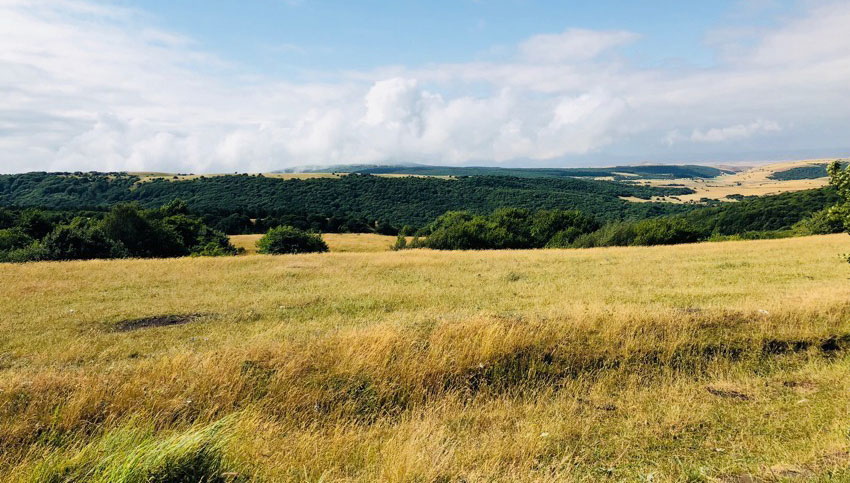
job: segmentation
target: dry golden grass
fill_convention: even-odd
[[[671,197],[655,197],[651,200],[646,200],[630,197],[622,199],[635,202],[662,201],[678,203],[693,202],[698,202],[703,198],[725,201],[735,201],[727,196],[738,194],[745,196],[763,196],[819,188],[828,184],[828,178],[781,181],[768,178],[775,172],[812,164],[823,164],[832,161],[831,159],[821,159],[773,163],[745,168],[736,173],[706,180],[700,179],[651,180],[638,182],[653,186],[668,186],[672,184],[689,188],[696,190],[694,194]]]
[[[846,479],[850,441],[850,267],[837,256],[850,250],[847,235],[656,247],[482,252],[425,251],[74,262],[0,265],[0,481],[84,474],[108,482],[134,461],[165,465],[150,453],[184,454],[199,450],[214,427],[223,460],[192,460],[196,466],[259,480],[506,481],[593,481],[598,480],[733,481],[746,475],[767,479],[793,477]],[[187,324],[121,331],[119,321],[170,314],[198,314]],[[136,446],[144,457],[123,456]]]
[[[321,236],[327,244],[331,252],[378,252],[389,251],[391,247],[396,241],[396,237],[376,234],[340,234],[328,233]],[[230,235],[231,243],[238,248],[243,248],[246,254],[257,254],[256,242],[263,236],[256,234],[249,235]]]

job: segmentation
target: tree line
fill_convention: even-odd
[[[48,260],[74,260],[79,259],[177,257],[191,255],[216,256],[236,254],[236,250],[225,234],[210,227],[189,211],[185,203],[178,200],[157,209],[144,210],[134,204],[120,203],[105,212],[53,212],[34,209],[16,210],[0,209],[0,262],[18,262]]]

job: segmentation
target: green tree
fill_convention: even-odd
[[[841,199],[841,201],[830,209],[830,216],[842,221],[846,231],[850,234],[850,166],[842,168],[838,161],[835,161],[829,165],[828,170],[831,184],[835,187]],[[850,262],[850,256],[846,259]]]
[[[15,228],[0,229],[0,251],[8,251],[22,248],[32,243],[35,240],[19,227],[13,227]]]
[[[320,235],[306,232],[290,226],[281,226],[270,229],[257,243],[258,252],[265,254],[288,254],[318,252],[328,252],[328,247]]]
[[[151,219],[134,204],[119,204],[112,208],[102,222],[102,228],[108,237],[123,244],[127,249],[130,255],[136,257],[169,257],[184,256],[190,253],[189,248],[184,245],[180,236],[174,229],[165,225],[159,220]]]
[[[71,224],[58,226],[43,239],[40,244],[43,250],[43,258],[49,260],[68,260],[106,258],[122,258],[128,255],[126,248],[119,242],[109,238],[99,225],[81,217],[73,218]]]

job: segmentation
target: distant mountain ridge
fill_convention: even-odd
[[[551,177],[570,177],[587,178],[608,177],[618,180],[641,179],[714,178],[721,175],[734,173],[732,169],[698,165],[651,165],[621,166],[598,168],[511,168],[470,166],[466,167],[436,166],[411,163],[401,163],[397,164],[360,164],[325,166],[306,166],[274,171],[276,173],[331,173],[388,174],[422,176],[508,176],[528,178]]]

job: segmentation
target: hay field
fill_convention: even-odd
[[[693,194],[671,197],[655,197],[651,200],[644,200],[630,197],[622,199],[635,202],[660,201],[679,203],[698,202],[703,198],[724,201],[736,201],[727,197],[731,195],[756,196],[774,195],[789,192],[820,188],[828,184],[828,178],[780,181],[768,178],[775,172],[808,165],[829,163],[833,159],[820,159],[816,160],[788,161],[743,168],[734,174],[724,175],[710,179],[642,180],[637,182],[653,186],[675,186],[691,188],[697,192]]]
[[[389,251],[391,247],[396,241],[396,237],[370,233],[348,233],[344,234],[326,233],[321,236],[327,244],[330,252],[378,252]],[[244,249],[246,255],[256,254],[256,242],[263,236],[260,234],[252,234],[248,235],[231,235],[230,239],[234,246]]]
[[[656,247],[482,252],[400,252],[36,263],[0,266],[0,481],[198,481],[329,481],[774,481],[793,478],[847,480],[850,476],[850,269],[837,255],[850,252],[850,236],[832,236]]]

